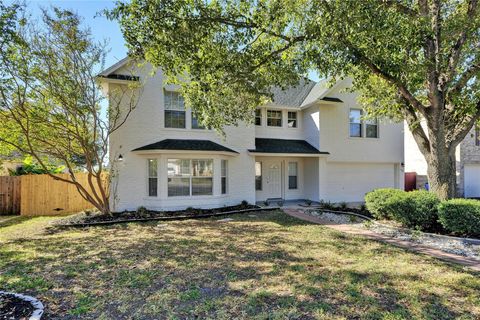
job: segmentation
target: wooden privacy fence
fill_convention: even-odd
[[[21,185],[21,177],[0,176],[0,215],[14,214],[20,214],[20,207]]]
[[[17,185],[18,191],[13,206],[18,211],[4,211],[0,203],[0,215],[5,214],[19,214],[27,216],[48,215],[57,215],[76,212],[88,209],[92,209],[93,205],[81,197],[74,185],[69,183],[54,179],[47,175],[26,175],[17,177],[0,177],[0,192],[7,183],[5,178],[13,179]],[[87,174],[83,173],[76,174],[77,180],[88,190],[92,190],[88,187]],[[59,174],[58,176],[69,180],[69,174]]]

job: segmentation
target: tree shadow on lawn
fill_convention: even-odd
[[[5,217],[1,217],[0,215],[0,218],[2,218],[0,221],[0,228],[8,227],[11,226],[23,223],[32,219],[36,217],[27,216],[23,216],[17,215],[19,216],[12,216],[8,218],[3,219]]]
[[[13,290],[27,287],[28,292],[38,293],[47,306],[46,318],[98,318],[102,316],[118,319],[136,318],[153,319],[174,317],[181,318],[286,318],[312,319],[323,315],[327,317],[341,316],[349,318],[380,318],[384,317],[452,319],[462,314],[467,316],[479,311],[468,302],[468,297],[480,284],[468,274],[453,273],[454,277],[449,282],[437,283],[433,274],[422,274],[429,267],[434,274],[448,269],[444,264],[434,263],[427,258],[405,254],[403,250],[351,237],[338,236],[337,232],[312,226],[308,223],[283,222],[276,214],[258,220],[238,221],[224,223],[212,220],[195,220],[171,223],[161,228],[155,224],[121,226],[61,232],[44,238],[15,242],[12,247],[0,250],[0,288],[5,286]],[[420,271],[399,269],[417,260]],[[34,277],[39,277],[45,282],[37,286]],[[399,262],[392,261],[396,255],[406,258]],[[388,267],[381,266],[388,259]]]

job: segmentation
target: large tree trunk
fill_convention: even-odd
[[[428,167],[427,172],[430,189],[442,200],[453,198],[456,196],[456,164],[455,149],[451,150],[434,150],[430,155],[426,157]]]
[[[456,146],[446,144],[445,128],[443,125],[443,121],[427,122],[429,135],[430,149],[428,153],[424,154],[428,166],[427,169],[427,173],[430,189],[442,200],[453,198],[456,196],[456,155],[455,157]]]
[[[455,154],[457,144],[446,143],[445,128],[443,124],[443,119],[434,121],[430,118],[426,118],[424,124],[420,125],[417,117],[412,117],[413,113],[407,114],[406,119],[410,130],[417,144],[427,163],[427,175],[431,191],[438,195],[439,198],[443,200],[453,198],[457,196],[456,191],[456,158]],[[425,130],[428,129],[428,135]]]

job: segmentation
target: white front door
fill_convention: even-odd
[[[267,191],[268,193],[267,198],[281,198],[282,194],[281,193],[281,164],[279,160],[278,162],[274,162],[269,164],[268,168],[267,179]]]
[[[480,165],[470,164],[464,166],[464,196],[467,198],[480,198]]]

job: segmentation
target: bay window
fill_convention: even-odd
[[[181,196],[213,195],[213,159],[168,159],[167,169],[168,168],[168,197]]]
[[[157,159],[148,159],[148,196],[155,197],[158,195],[158,164]]]
[[[228,161],[226,160],[221,160],[221,192],[222,194],[226,194],[227,192],[227,184],[228,166]]]

